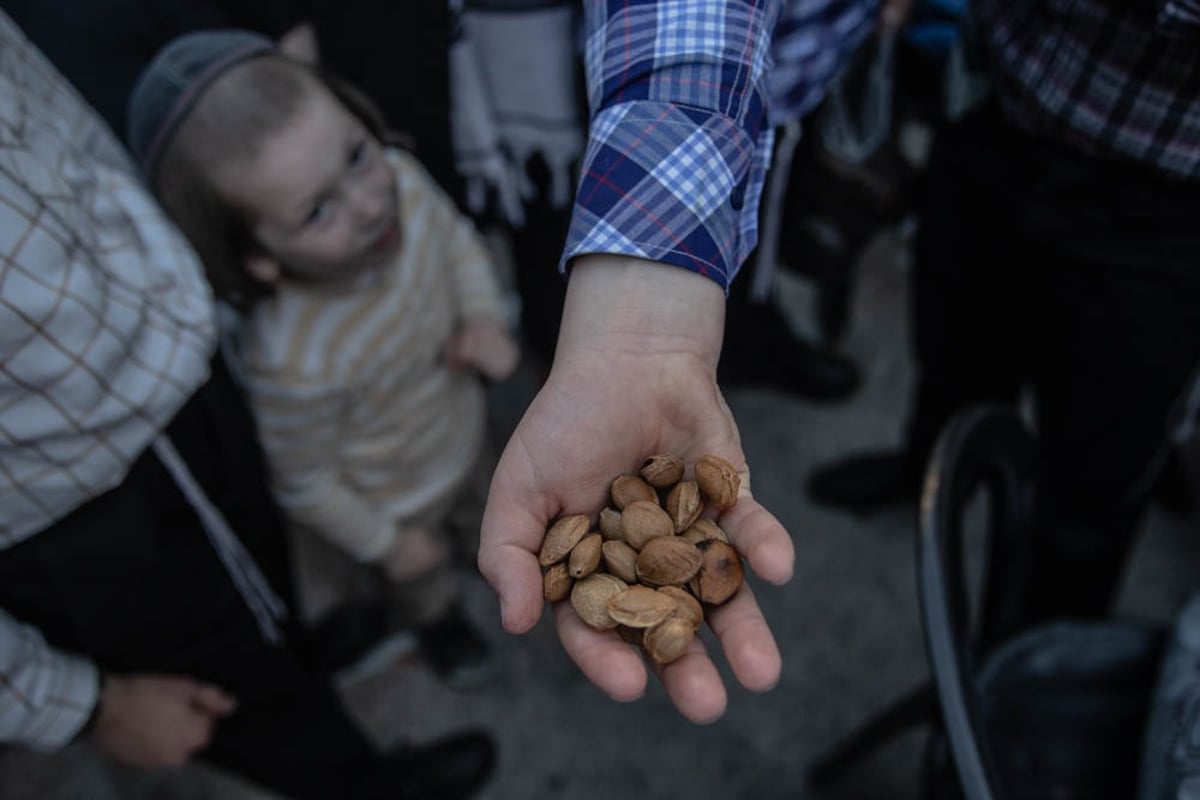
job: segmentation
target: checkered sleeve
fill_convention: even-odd
[[[1200,0],[1167,0],[1163,7],[1162,14],[1163,21],[1174,21],[1191,26],[1200,26]]]
[[[755,244],[759,194],[770,157],[771,130],[766,121],[766,75],[771,31],[779,12],[777,0],[665,0],[595,0],[587,4],[588,30],[586,66],[592,123],[562,265],[584,253],[618,253],[679,265],[709,277],[725,288]]]
[[[0,742],[21,744],[38,750],[51,750],[69,743],[84,725],[98,701],[99,693],[98,671],[90,662],[52,649],[38,632],[0,611]]]

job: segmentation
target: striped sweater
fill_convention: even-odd
[[[313,529],[360,560],[371,561],[382,557],[407,521],[422,520],[461,485],[482,450],[487,412],[480,377],[445,367],[443,346],[465,318],[504,318],[503,300],[494,267],[471,222],[461,214],[410,155],[394,150],[387,154],[396,175],[403,241],[393,261],[368,285],[335,294],[309,286],[283,285],[275,295],[257,305],[248,318],[241,347],[250,396],[271,467],[275,496],[292,521]]]

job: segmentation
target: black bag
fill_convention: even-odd
[[[1065,621],[1042,625],[1011,638],[986,659],[978,677],[980,728],[986,732],[998,797],[1031,800],[1130,800],[1136,796],[1146,718],[1165,638],[1162,629],[1130,623]]]

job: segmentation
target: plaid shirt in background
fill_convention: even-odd
[[[128,468],[206,377],[215,339],[212,302],[195,255],[159,210],[110,132],[7,17],[0,11],[0,550],[21,542],[122,480]],[[95,668],[86,660],[49,648],[41,635],[0,610],[0,741],[50,748],[63,744],[81,727],[95,704],[98,688]]]
[[[770,117],[772,124],[779,125],[804,117],[824,99],[830,85],[874,28],[879,16],[880,0],[787,0],[773,35],[771,49],[773,65],[769,75]]]
[[[981,8],[981,29],[994,62],[993,79],[998,102],[1012,124],[1035,136],[1068,144],[1093,154],[1138,161],[1177,178],[1200,179],[1200,2],[1196,0],[1159,0],[1155,2],[1126,2],[1094,0],[987,0]]]

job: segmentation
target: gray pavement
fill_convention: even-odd
[[[347,683],[343,692],[352,711],[381,744],[424,739],[470,724],[494,730],[502,750],[498,773],[482,795],[485,800],[637,798],[830,798],[834,800],[905,800],[916,797],[924,731],[916,730],[890,743],[821,795],[809,792],[804,767],[836,739],[926,676],[914,583],[912,511],[862,517],[833,513],[811,505],[802,489],[811,466],[854,450],[897,441],[911,374],[905,334],[905,275],[895,242],[884,239],[864,259],[848,350],[866,370],[863,389],[848,403],[823,407],[769,392],[733,391],[728,394],[754,474],[756,495],[784,521],[796,541],[796,577],[784,588],[752,584],[783,649],[784,674],[773,691],[755,696],[732,685],[727,715],[703,728],[683,722],[655,683],[641,700],[625,705],[612,702],[586,682],[560,649],[547,618],[530,634],[516,638],[500,632],[496,600],[478,579],[470,585],[467,605],[499,651],[504,668],[497,683],[477,693],[459,693],[443,688],[419,658],[405,655],[374,675]],[[266,800],[269,795],[200,765],[175,773],[148,774],[116,767],[82,745],[51,756],[11,751],[0,756],[0,797],[4,800],[202,800]],[[1189,522],[1155,511],[1137,548],[1120,605],[1121,614],[1162,620],[1198,582]],[[804,285],[792,278],[785,283],[784,301],[801,328],[809,306]],[[510,420],[531,386],[517,382],[498,396],[500,418]]]

